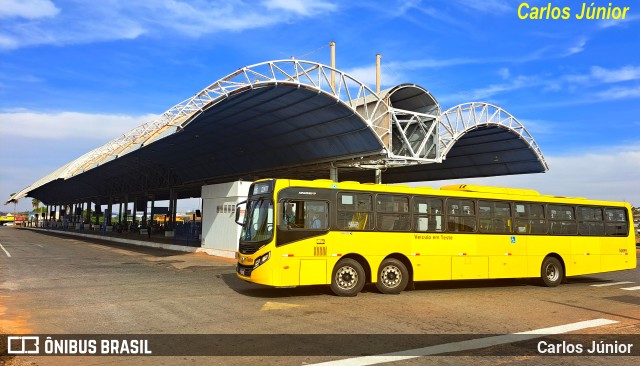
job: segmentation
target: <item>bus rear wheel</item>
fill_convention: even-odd
[[[564,271],[563,267],[561,263],[557,258],[553,257],[546,257],[542,264],[541,271],[541,279],[545,286],[550,287],[556,287],[563,281],[564,277]]]
[[[337,296],[356,296],[361,291],[365,284],[366,277],[365,272],[361,264],[356,260],[349,258],[345,258],[338,262],[334,268],[332,274],[331,289]]]
[[[388,294],[398,294],[406,288],[409,280],[409,275],[406,266],[399,260],[392,258],[388,258],[382,262],[379,268],[376,286],[381,293]]]

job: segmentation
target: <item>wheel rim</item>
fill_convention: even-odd
[[[401,283],[402,279],[402,273],[398,267],[393,265],[388,265],[381,270],[380,279],[383,284],[384,285],[389,288],[393,288],[397,286]]]
[[[348,266],[344,266],[339,269],[336,273],[335,280],[337,285],[342,289],[348,290],[354,288],[358,282],[358,275],[356,270],[352,267]]]
[[[558,280],[559,276],[559,269],[556,265],[551,263],[547,265],[545,272],[546,274],[546,278],[550,281],[554,282]]]

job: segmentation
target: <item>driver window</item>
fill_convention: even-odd
[[[285,201],[283,205],[283,213],[282,222],[284,226],[290,229],[326,230],[328,227],[328,203],[323,201],[312,201],[293,200],[289,201]]]

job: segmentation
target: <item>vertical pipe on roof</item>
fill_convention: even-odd
[[[331,55],[331,69],[332,67],[331,74],[331,88],[335,93],[335,71],[334,71],[336,67],[335,49],[336,43],[332,41],[329,45],[330,45]]]
[[[381,75],[380,71],[381,63],[381,54],[376,54],[376,93],[380,94]]]

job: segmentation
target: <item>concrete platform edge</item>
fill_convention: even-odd
[[[228,258],[235,258],[235,252],[233,251],[215,249],[211,248],[193,247],[170,244],[159,243],[121,238],[116,238],[105,236],[72,232],[53,230],[38,228],[27,227],[21,229],[26,229],[36,231],[79,237],[85,237],[91,239],[97,239],[126,244],[158,248],[176,251],[196,253],[203,253],[214,256]]]

